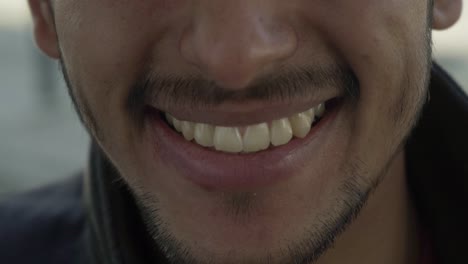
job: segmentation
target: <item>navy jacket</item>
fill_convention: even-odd
[[[115,264],[167,263],[161,253],[150,249],[149,238],[143,227],[142,221],[132,196],[125,186],[117,179],[118,175],[97,146],[93,145],[90,156],[90,164],[86,172],[58,183],[23,194],[15,195],[0,203],[0,264],[67,264],[82,263]],[[426,104],[420,121],[406,144],[408,182],[419,216],[433,244],[433,252],[438,264],[468,264],[468,254],[466,250],[468,244],[468,142],[468,97],[452,79],[438,66],[434,64],[430,85],[431,101]]]

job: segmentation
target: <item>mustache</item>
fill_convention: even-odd
[[[357,100],[360,94],[358,78],[350,68],[339,65],[327,66],[295,68],[284,69],[268,75],[263,76],[244,89],[236,90],[228,89],[219,85],[212,81],[202,77],[194,76],[159,75],[151,70],[144,71],[130,90],[127,99],[127,107],[130,112],[136,114],[143,110],[148,104],[156,105],[162,109],[166,109],[171,106],[180,106],[194,108],[205,108],[217,106],[226,102],[261,101],[281,101],[294,103],[295,99],[319,95],[327,89],[333,89],[352,99]]]

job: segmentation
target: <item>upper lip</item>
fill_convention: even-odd
[[[291,70],[286,69],[260,77],[241,90],[228,89],[220,86],[213,82],[198,76],[181,77],[173,76],[161,76],[142,78],[142,83],[138,85],[130,101],[144,104],[135,104],[139,107],[144,105],[153,111],[158,110],[169,114],[181,121],[188,121],[223,126],[240,126],[260,123],[288,117],[307,110],[331,99],[347,95],[350,83],[354,84],[354,75],[350,69],[337,63],[311,67],[295,67]]]
[[[213,107],[204,107],[194,108],[186,107],[168,106],[163,109],[155,105],[149,105],[149,107],[156,109],[162,112],[167,113],[179,120],[222,126],[245,126],[275,120],[292,116],[294,114],[306,111],[319,104],[340,96],[339,94],[331,94],[320,98],[304,100],[298,102],[293,101],[287,102],[266,102],[262,101],[238,102],[229,102]]]

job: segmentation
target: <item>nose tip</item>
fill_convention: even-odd
[[[283,61],[294,54],[297,44],[296,34],[292,28],[280,23],[271,23],[272,19],[267,24],[265,18],[257,14],[246,14],[236,17],[229,16],[221,19],[202,19],[192,24],[190,30],[186,30],[181,39],[180,52],[185,60],[196,67],[204,77],[215,82],[223,88],[235,90],[244,89],[260,75],[278,66]]]

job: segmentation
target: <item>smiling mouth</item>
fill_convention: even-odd
[[[325,102],[320,103],[305,111],[293,114],[289,116],[271,121],[262,122],[245,126],[221,126],[212,124],[202,123],[184,120],[180,120],[168,113],[164,113],[164,118],[167,124],[175,131],[186,140],[200,146],[216,151],[227,153],[250,154],[285,145],[292,141],[295,138],[302,139],[308,136],[314,126],[318,125],[328,112],[335,106],[338,99],[334,98]]]
[[[297,174],[298,168],[302,168],[303,164],[322,151],[322,147],[332,138],[336,136],[334,128],[334,121],[341,111],[344,101],[344,97],[332,97],[334,98],[300,106],[290,105],[291,109],[284,107],[272,114],[259,111],[259,115],[253,116],[249,108],[247,112],[251,115],[244,116],[238,113],[228,118],[220,112],[205,112],[201,114],[195,112],[191,115],[179,113],[186,118],[177,118],[167,112],[153,108],[148,109],[148,137],[150,144],[145,144],[152,152],[151,157],[176,170],[184,178],[201,187],[213,190],[247,190],[269,185]],[[289,112],[293,109],[299,112]]]

